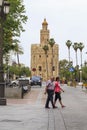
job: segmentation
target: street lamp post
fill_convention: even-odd
[[[0,105],[6,105],[5,93],[4,95],[5,91],[4,77],[3,64],[3,47],[4,39],[4,35],[3,26],[4,28],[3,24],[6,19],[6,14],[10,13],[9,12],[9,7],[10,5],[7,0],[0,0]]]
[[[80,69],[80,82],[82,82],[82,71]]]

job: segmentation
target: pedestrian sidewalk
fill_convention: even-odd
[[[62,98],[64,103],[66,106],[65,108],[61,108],[59,103],[57,102],[58,109],[46,109],[44,108],[46,99],[46,95],[44,95],[44,87],[40,88],[32,88],[30,93],[27,94],[24,99],[8,99],[7,102],[7,106],[0,106],[0,130],[11,130],[9,129],[16,130],[87,130],[87,113],[86,115],[87,107],[87,94],[82,91],[82,89],[77,87],[77,88],[65,86],[62,86],[65,91],[66,92],[62,94]],[[51,103],[50,106],[51,108]]]

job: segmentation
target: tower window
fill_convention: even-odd
[[[55,71],[55,66],[54,67],[53,65],[52,70]]]
[[[43,67],[39,66],[39,71],[42,71],[42,68]]]
[[[38,56],[41,58],[41,55]]]

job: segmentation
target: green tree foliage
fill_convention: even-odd
[[[30,67],[21,67],[17,66],[13,65],[15,66],[9,66],[9,71],[10,77],[13,77],[14,74],[19,77],[22,76],[27,76],[25,77],[31,76],[31,72],[29,68]]]
[[[69,40],[67,40],[66,45],[68,47],[68,51],[69,55],[68,53],[69,57],[69,64],[70,62],[70,48],[72,44],[73,43]]]
[[[6,21],[5,19],[3,23],[4,31],[4,47],[3,49],[4,53],[8,53],[9,51],[14,49],[15,48],[15,44],[12,43],[15,43],[15,39],[17,44],[17,38],[20,36],[21,32],[25,31],[23,27],[23,24],[25,24],[27,20],[27,16],[25,16],[25,8],[23,4],[23,1],[21,0],[8,0],[10,3],[10,11],[6,18]]]
[[[81,41],[78,45],[78,47],[80,51],[81,63],[81,69],[82,67],[82,51],[84,47],[83,43]]]
[[[47,53],[49,49],[48,45],[44,45],[43,47],[44,53],[45,51],[46,61],[46,65],[47,75],[47,79],[48,77],[48,66],[47,57]]]
[[[46,56],[49,49],[48,45],[44,45],[43,49],[43,51],[44,49]]]
[[[69,75],[69,67],[68,69],[69,62],[65,59],[61,60],[59,62],[59,74],[61,79],[64,77],[67,79]]]
[[[72,64],[73,63],[69,63],[66,59],[62,59],[64,60],[60,60],[59,63],[59,74],[61,79],[65,78],[67,81],[72,80],[72,78],[75,79],[75,72],[76,74],[75,69]],[[72,72],[71,73],[69,69],[72,67],[74,68],[74,71]],[[71,65],[70,66],[70,64],[71,64]]]
[[[82,78],[83,82],[87,82],[87,66],[83,66],[85,67],[82,67]]]
[[[20,71],[20,77],[21,75],[25,75],[28,76],[26,77],[31,76],[31,71],[30,73],[29,67],[22,67]]]
[[[52,38],[48,40],[48,43],[52,49],[52,61],[51,59],[52,63],[52,71],[51,69],[52,73],[52,77],[53,75],[53,47],[55,43],[55,42],[54,38]]]
[[[78,65],[78,60],[77,56],[78,44],[76,41],[73,45],[73,49],[75,50],[76,56],[76,68]]]
[[[55,43],[55,42],[54,38],[52,38],[48,40],[48,44],[53,48],[53,47]]]
[[[20,44],[15,43],[15,48],[13,49],[14,53],[17,57],[18,65],[20,65],[19,58],[19,54],[23,54],[23,50],[21,46],[18,45]]]

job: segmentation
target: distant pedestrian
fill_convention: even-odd
[[[49,108],[47,109],[51,108],[49,107],[49,103],[51,100],[52,107],[55,108],[56,108],[54,105],[53,101],[54,89],[55,86],[54,77],[51,77],[50,80],[47,81],[45,91],[45,95],[47,92],[47,97],[46,101],[45,108]]]
[[[55,86],[54,90],[55,94],[54,105],[55,107],[57,99],[59,99],[59,102],[62,108],[65,107],[62,102],[61,97],[61,91],[64,92],[64,91],[60,86],[60,84],[59,77],[56,77]]]

